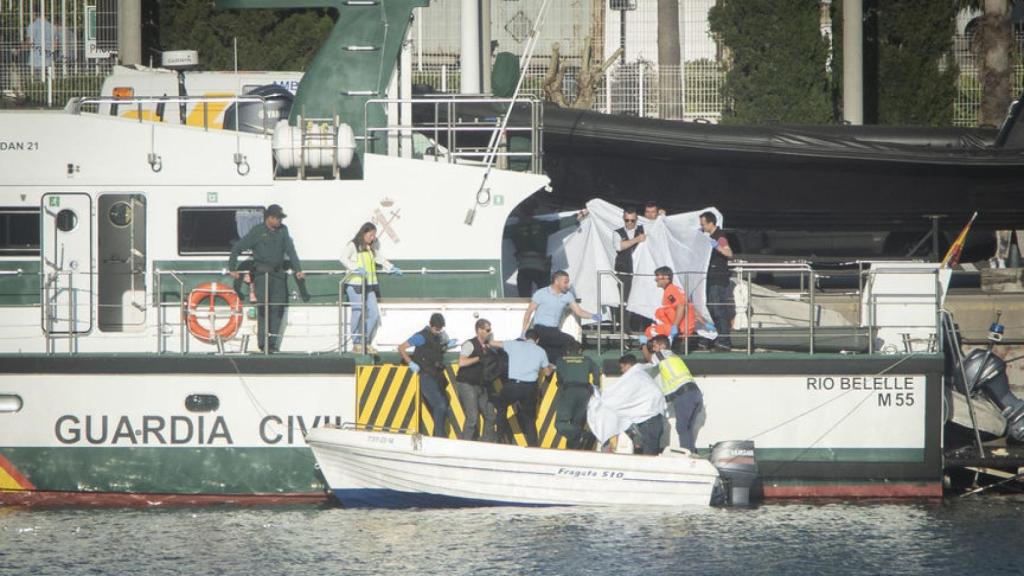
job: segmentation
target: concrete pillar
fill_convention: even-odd
[[[490,95],[492,91],[491,84],[491,76],[490,72],[492,67],[491,50],[491,44],[492,40],[491,31],[491,0],[481,0],[480,11],[481,67],[483,93]]]
[[[118,16],[118,55],[120,63],[128,65],[142,63],[141,34],[141,0],[118,0],[117,6]]]
[[[460,94],[478,94],[482,92],[481,71],[480,12],[480,0],[461,0],[461,41]]]
[[[844,120],[855,125],[863,125],[863,107],[863,0],[844,0],[843,5],[843,112]]]

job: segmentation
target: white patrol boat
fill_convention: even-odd
[[[389,350],[423,327],[431,312],[444,312],[452,338],[471,338],[474,320],[487,317],[500,339],[519,335],[526,299],[504,299],[503,230],[514,207],[549,184],[543,171],[540,103],[530,98],[513,104],[530,122],[507,126],[507,138],[498,136],[507,100],[432,98],[427,105],[411,100],[411,70],[398,64],[412,10],[428,0],[328,0],[338,13],[336,28],[302,79],[287,123],[268,123],[255,132],[209,129],[226,105],[247,110],[247,118],[273,119],[262,97],[132,97],[77,99],[64,111],[0,111],[0,503],[86,504],[322,501],[329,491],[303,436],[314,427],[352,422],[387,430],[429,429],[413,375],[404,367],[354,353],[351,308],[342,296],[341,250],[364,221],[376,222],[385,254],[406,274],[381,278],[383,322],[375,343]],[[828,325],[828,313],[815,298],[815,271],[800,267],[810,290],[790,298],[761,297],[750,282],[762,268],[736,269],[739,299],[732,354],[686,356],[705,398],[698,446],[733,439],[755,440],[765,497],[940,496],[942,489],[943,360],[937,275],[926,269],[884,292],[874,270],[865,272],[865,292],[849,325]],[[289,302],[280,355],[256,354],[254,308],[226,272],[228,254],[271,204],[283,205],[306,279],[289,281]],[[422,438],[419,446],[446,451],[523,453],[565,468],[616,470],[600,455],[569,454]],[[619,306],[610,269],[592,266],[571,271],[603,288],[588,305]],[[544,447],[559,447],[562,441],[552,427],[555,386],[545,385],[536,424]],[[775,333],[787,346],[773,344],[769,320],[753,314],[755,299],[785,308],[772,317],[789,319]],[[217,0],[222,8],[296,8],[291,0]],[[412,111],[418,104],[440,112],[431,126],[414,125]],[[643,466],[673,466],[711,471],[697,460],[664,458]],[[614,379],[620,352],[604,345],[605,374]],[[416,439],[373,433],[352,438],[390,438],[410,450]],[[753,354],[758,348],[790,349],[780,354]],[[502,169],[503,165],[527,165],[523,172]],[[703,484],[694,498],[708,500]]]

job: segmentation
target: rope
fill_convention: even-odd
[[[778,463],[768,474],[776,474],[789,464],[799,461],[803,456],[820,442],[861,407],[868,399],[872,398],[873,394],[865,394],[863,398],[858,402],[845,414],[807,446],[791,459]],[[758,437],[768,433],[797,420],[855,391],[851,389],[838,395],[833,398],[789,419],[750,437],[749,440],[753,440]],[[904,362],[917,356],[916,352],[903,357],[873,376],[881,376],[889,372]]]
[[[526,46],[524,50],[524,59],[522,63],[519,77],[510,102],[502,120],[499,130],[492,133],[485,159],[486,169],[476,194],[475,203],[471,212],[475,212],[476,208],[486,204],[490,199],[490,194],[486,193],[486,185],[494,164],[501,138],[506,132],[509,121],[520,94],[525,77],[537,43],[539,39],[539,29],[542,25],[549,1],[544,0],[538,12],[537,18],[531,32]],[[481,196],[485,196],[487,200],[481,201]]]

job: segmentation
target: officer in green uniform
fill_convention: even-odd
[[[583,449],[585,433],[583,428],[586,422],[587,406],[592,393],[592,386],[600,386],[600,369],[592,359],[583,355],[579,342],[573,340],[567,345],[565,355],[556,363],[558,394],[555,400],[555,408],[556,412],[555,423],[556,430],[567,439],[567,449]]]
[[[254,287],[258,303],[258,330],[260,351],[271,353],[279,351],[281,322],[287,305],[287,275],[285,271],[285,255],[298,280],[305,278],[287,227],[282,222],[286,215],[280,205],[272,204],[264,210],[264,223],[254,227],[234,245],[230,254],[228,268],[232,277],[237,279],[241,276],[238,267],[238,258],[241,252],[251,249],[252,253]]]

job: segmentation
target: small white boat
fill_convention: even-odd
[[[621,506],[709,506],[719,478],[718,470],[707,460],[680,453],[667,453],[659,457],[535,448],[347,428],[324,427],[311,430],[306,438],[334,496],[346,507],[446,507],[502,505],[535,506],[560,505]]]

